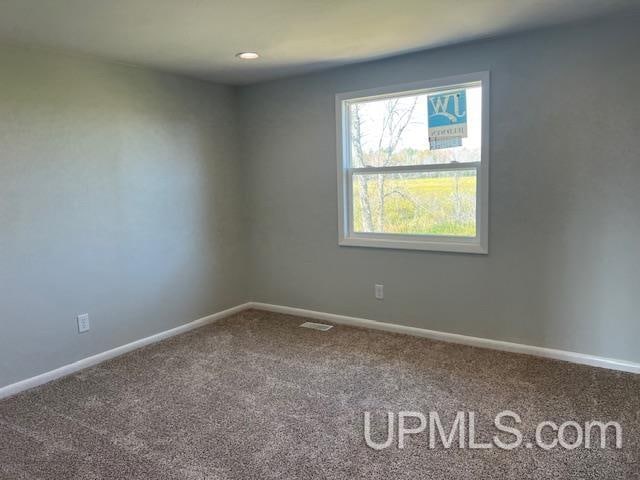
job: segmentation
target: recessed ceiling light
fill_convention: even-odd
[[[259,54],[254,52],[240,52],[242,53],[237,53],[236,56],[237,57],[244,60],[250,60],[257,59],[259,58]]]

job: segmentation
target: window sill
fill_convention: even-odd
[[[363,237],[349,237],[339,239],[339,246],[380,248],[410,250],[461,253],[482,254],[488,254],[488,248],[477,239],[444,240],[436,239],[423,240],[395,238]]]

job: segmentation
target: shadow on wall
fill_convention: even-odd
[[[0,285],[0,314],[4,325],[0,343],[0,385],[4,385],[144,337],[246,301],[244,289],[244,247],[245,231],[240,169],[236,157],[234,93],[232,89],[150,71],[18,48],[0,48],[0,61],[3,66],[0,112],[4,120],[0,125]],[[74,316],[86,312],[91,315],[91,333],[78,336]]]

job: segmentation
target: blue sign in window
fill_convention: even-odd
[[[467,122],[466,96],[466,90],[451,91],[428,96],[428,122],[429,128],[454,126],[458,126]]]

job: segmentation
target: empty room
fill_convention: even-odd
[[[640,0],[239,0],[0,0],[0,480],[414,480],[539,479],[640,480]]]

